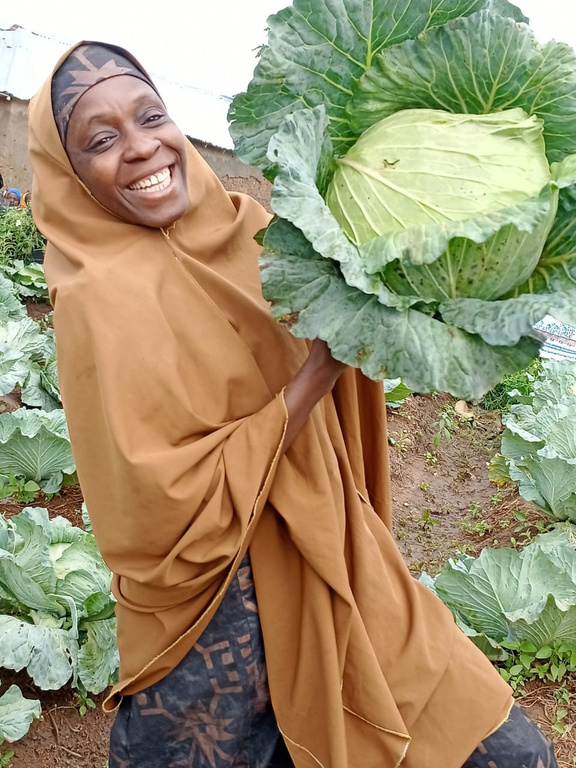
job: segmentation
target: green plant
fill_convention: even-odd
[[[29,506],[9,520],[0,515],[0,666],[17,671],[26,669],[36,686],[44,690],[57,690],[70,681],[77,690],[76,703],[81,713],[92,707],[87,693],[100,693],[115,679],[118,666],[114,612],[115,602],[110,592],[111,573],[102,560],[93,535],[74,526],[63,517],[49,518],[47,509]],[[9,722],[18,728],[18,739],[26,732],[33,716],[39,716],[39,705],[23,699],[16,685],[7,691],[11,694],[10,710],[18,709],[19,717]],[[2,699],[0,699],[0,737],[2,733]]]
[[[74,705],[77,709],[79,713],[82,717],[86,714],[89,709],[95,709],[96,705],[94,701],[82,687],[74,693]]]
[[[21,408],[13,412],[0,414],[0,476],[34,481],[48,494],[57,492],[63,484],[65,477],[75,473],[75,465],[72,455],[67,426],[63,410],[54,410],[48,413],[38,410]]]
[[[428,482],[424,481],[419,484],[419,488],[423,491],[425,492],[429,490],[430,489],[430,485]]]
[[[400,408],[411,394],[411,390],[403,384],[399,378],[394,379],[385,379],[383,383],[386,397],[386,404],[393,408]]]
[[[505,676],[518,688],[522,680],[540,678],[558,682],[576,663],[576,536],[570,524],[558,524],[553,530],[539,535],[520,552],[509,548],[492,549],[486,546],[477,559],[464,555],[449,561],[434,580],[424,573],[420,579],[434,591],[452,611],[459,626],[491,660],[502,663]]]
[[[434,526],[438,525],[439,521],[432,516],[430,510],[424,509],[419,520],[417,524],[425,530],[431,530]]]
[[[32,480],[27,480],[22,477],[15,477],[13,473],[7,476],[0,474],[0,499],[6,499],[10,498],[20,503],[29,503],[33,501],[41,489],[39,484]]]
[[[48,301],[48,289],[45,281],[43,265],[36,263],[27,263],[21,259],[16,259],[7,264],[0,265],[0,270],[13,282],[16,293],[22,297],[28,297]]]
[[[375,379],[398,377],[415,392],[444,391],[470,402],[478,400],[508,374],[525,368],[537,355],[541,345],[531,328],[548,313],[569,324],[575,318],[576,198],[576,60],[562,43],[538,44],[520,10],[506,0],[401,0],[391,13],[388,0],[373,0],[368,14],[364,0],[339,0],[337,25],[332,5],[320,0],[301,0],[269,19],[271,34],[246,93],[235,96],[230,110],[231,132],[239,158],[262,167],[274,184],[271,205],[276,216],[263,234],[262,277],[264,292],[278,320],[290,318],[290,331],[297,336],[326,339],[335,356]]]
[[[59,688],[73,676],[75,684],[81,691],[99,692],[106,687],[117,662],[114,629],[114,601],[110,594],[111,573],[101,559],[93,536],[60,517],[50,519],[46,509],[29,507],[7,520],[0,515],[0,610],[0,665],[17,671],[26,667],[37,686],[47,689]]]
[[[0,698],[0,747],[5,741],[13,742],[23,737],[28,730],[33,719],[41,717],[41,706],[38,700],[24,698],[18,686],[12,684]],[[10,751],[3,753],[0,749],[0,766],[10,764],[10,760],[14,753]]]
[[[46,240],[37,229],[29,210],[9,207],[0,210],[0,263],[7,264],[17,259],[26,262],[30,260],[33,251],[38,250],[44,251],[46,244]]]
[[[21,389],[21,400],[27,405],[39,407],[47,411],[51,411],[61,407],[56,365],[56,350],[53,330],[49,329],[43,331],[38,323],[27,316],[20,319],[8,320],[0,324],[0,343],[2,351],[0,358],[0,394],[8,394],[18,385]]]
[[[439,463],[439,459],[436,453],[436,451],[427,451],[425,454],[425,459],[426,463],[431,465],[435,465]]]
[[[501,675],[511,686],[515,692],[522,693],[526,682],[533,680],[545,680],[555,683],[564,683],[554,692],[558,702],[569,704],[569,694],[565,686],[566,676],[576,672],[576,654],[573,643],[567,643],[563,641],[557,641],[552,644],[539,647],[529,640],[504,642],[499,645],[508,652],[506,659],[498,664],[498,668]],[[557,719],[562,720],[565,714]]]
[[[501,452],[507,462],[510,478],[518,482],[518,491],[526,500],[531,501],[555,520],[570,520],[576,524],[576,475],[574,469],[576,455],[576,363],[547,360],[543,363],[542,370],[532,384],[530,392],[522,402],[511,406],[510,411],[504,419],[506,428],[502,436]]]
[[[438,421],[434,422],[433,427],[435,431],[433,438],[433,445],[436,450],[442,440],[450,440],[452,433],[458,428],[458,423],[452,406],[447,404],[441,410],[439,416]]]
[[[520,402],[531,394],[532,384],[542,371],[542,362],[538,357],[526,368],[522,370],[504,377],[502,381],[486,394],[480,401],[480,406],[486,410],[496,410],[503,414],[508,412],[513,404]]]

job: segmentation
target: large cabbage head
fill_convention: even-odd
[[[576,54],[568,45],[552,41],[540,44],[520,8],[506,0],[293,0],[293,4],[268,19],[269,37],[247,91],[235,97],[229,113],[236,152],[245,163],[259,166],[273,183],[271,206],[275,216],[262,235],[261,269],[263,292],[276,318],[287,322],[292,335],[326,340],[334,356],[374,379],[399,378],[415,392],[446,391],[464,400],[477,400],[507,374],[525,368],[538,353],[542,343],[533,326],[547,314],[567,324],[576,324]]]
[[[378,122],[366,131],[345,155],[337,160],[337,167],[327,192],[326,201],[339,224],[353,243],[362,245],[378,237],[414,227],[476,219],[505,210],[538,196],[550,183],[551,177],[543,135],[543,121],[517,108],[483,115],[457,114],[427,109],[402,110]],[[397,293],[419,296],[426,299],[468,297],[495,299],[524,282],[532,273],[538,262],[556,211],[555,204],[549,214],[531,233],[521,232],[513,226],[506,226],[485,242],[476,243],[466,238],[452,239],[445,253],[435,263],[419,266],[404,262],[377,266],[385,283]]]

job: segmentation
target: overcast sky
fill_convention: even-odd
[[[151,73],[213,93],[229,96],[246,89],[256,63],[255,49],[266,41],[266,21],[269,16],[289,4],[288,0],[115,0],[105,3],[90,3],[85,0],[22,0],[18,3],[0,0],[0,27],[5,29],[15,24],[72,44],[82,39],[92,39],[115,43],[130,50]],[[566,42],[576,48],[576,29],[575,0],[519,0],[519,4],[530,19],[536,35],[543,43],[551,38]],[[224,105],[213,119],[219,123],[215,136],[227,136]],[[224,139],[213,141],[221,146],[227,146]]]
[[[37,32],[50,35],[71,43],[81,39],[96,39],[118,44],[132,51],[151,72],[201,88],[230,96],[246,87],[255,65],[254,49],[265,41],[266,18],[288,4],[287,0],[117,0],[101,4],[77,0],[23,0],[15,4],[1,0],[0,5],[0,26],[6,28],[15,23]],[[520,0],[519,4],[531,21],[537,37],[544,41],[553,37],[576,46],[576,17],[574,0]]]

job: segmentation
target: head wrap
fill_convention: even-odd
[[[77,47],[64,61],[53,77],[51,86],[52,108],[61,141],[65,144],[68,125],[73,109],[86,91],[101,81],[122,75],[133,76],[145,82],[156,90],[148,75],[136,63],[124,49],[102,43],[91,42]]]
[[[12,193],[16,195],[19,203],[21,202],[21,195],[20,191],[16,188],[12,188],[10,187],[5,190],[6,193]]]
[[[120,695],[137,693],[169,673],[197,641],[215,611],[249,545],[265,647],[268,680],[275,713],[297,768],[315,766],[399,765],[407,754],[406,767],[438,765],[459,768],[485,735],[505,718],[512,702],[509,686],[456,626],[449,610],[408,572],[391,534],[385,407],[382,386],[351,369],[344,372],[332,393],[316,406],[285,455],[281,452],[287,419],[282,391],[307,358],[308,346],[273,320],[261,293],[254,234],[268,222],[268,214],[251,198],[227,193],[190,143],[188,147],[189,209],[169,232],[128,224],[101,207],[76,178],[55,128],[48,81],[31,103],[29,115],[35,220],[48,241],[44,265],[54,313],[61,391],[80,482],[99,547],[114,576],[121,678],[106,706],[111,709]],[[238,639],[230,637],[230,649],[206,649],[229,656]],[[309,287],[313,291],[330,289],[327,282]]]

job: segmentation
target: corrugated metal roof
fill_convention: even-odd
[[[0,92],[23,100],[29,100],[39,88],[58,60],[69,47],[67,43],[35,33],[17,26],[7,29],[0,29]],[[228,133],[226,117],[230,101],[228,97],[212,93],[180,83],[173,82],[151,72],[152,77],[162,96],[172,117],[184,133],[194,138],[222,148],[232,148],[232,143]]]

